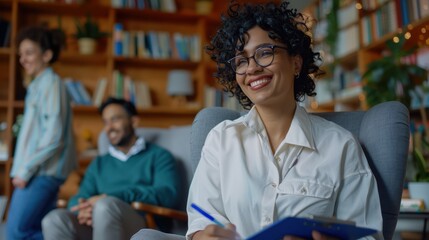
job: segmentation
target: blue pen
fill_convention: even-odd
[[[217,220],[212,216],[208,213],[196,205],[197,204],[191,203],[191,207],[198,211],[200,213],[207,218],[219,226],[223,227],[223,228],[225,227],[222,223]]]

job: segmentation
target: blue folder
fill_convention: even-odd
[[[368,228],[358,227],[352,224],[336,223],[306,218],[294,217],[288,217],[274,223],[251,236],[246,239],[249,240],[278,240],[283,238],[284,236],[289,235],[310,239],[312,239],[311,235],[312,231],[319,231],[320,233],[347,240],[357,239],[377,233],[377,230]]]

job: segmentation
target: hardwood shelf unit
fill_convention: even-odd
[[[3,140],[7,145],[9,157],[7,161],[0,161],[0,195],[10,196],[12,190],[9,175],[13,160],[14,145],[16,140],[12,132],[12,127],[18,116],[23,113],[24,109],[25,90],[24,83],[25,76],[19,63],[18,48],[16,41],[19,31],[29,25],[44,25],[50,28],[60,28],[65,32],[66,42],[59,59],[53,66],[54,70],[63,78],[72,78],[81,82],[91,96],[95,93],[99,79],[106,79],[107,85],[103,100],[113,93],[113,73],[117,70],[123,74],[131,77],[134,82],[144,81],[149,87],[152,103],[151,107],[144,108],[138,107],[142,127],[167,127],[191,124],[198,111],[205,106],[204,93],[206,84],[213,85],[214,81],[211,76],[215,69],[214,65],[205,54],[203,48],[219,24],[220,14],[216,10],[226,10],[227,1],[216,1],[212,14],[206,15],[200,15],[195,12],[195,4],[197,0],[175,1],[177,5],[177,12],[171,13],[148,9],[118,8],[111,6],[111,0],[84,0],[84,3],[65,3],[74,1],[63,1],[47,2],[27,0],[0,0],[0,21],[8,21],[10,31],[7,43],[3,46],[0,38],[0,122],[7,122],[7,130]],[[116,23],[122,24],[125,31],[166,32],[172,35],[176,33],[196,36],[199,40],[199,55],[196,59],[188,60],[180,60],[176,58],[157,59],[144,57],[132,57],[117,55],[114,51],[114,28]],[[76,143],[79,153],[83,151],[86,145],[81,134],[87,131],[91,132],[94,144],[103,126],[96,106],[73,105],[74,120],[73,120]],[[96,52],[90,55],[81,55],[78,51],[78,44],[75,36],[76,30],[75,21],[84,21],[89,15],[99,26],[101,31],[111,33],[107,38],[99,40]],[[188,104],[180,107],[174,105],[173,97],[169,96],[166,92],[168,71],[177,69],[185,69],[192,73],[192,81],[194,88],[194,94],[187,97]]]
[[[340,1],[340,12],[347,7],[354,6],[357,13],[357,20],[340,28],[339,32],[346,31],[350,26],[357,25],[359,29],[357,39],[349,39],[352,41],[358,41],[352,44],[357,44],[358,48],[356,50],[339,57],[335,56],[332,61],[345,70],[357,69],[361,77],[366,70],[369,63],[381,57],[386,50],[386,42],[399,34],[408,32],[411,36],[404,46],[409,48],[415,46],[420,47],[429,45],[429,14],[421,17],[410,18],[409,24],[404,24],[396,18],[403,19],[401,9],[397,7],[407,3],[411,7],[410,1],[404,0],[385,0],[381,1],[375,0],[348,0],[346,1]],[[366,110],[364,93],[355,96],[331,100],[330,102],[320,104],[314,101],[310,102],[310,111],[334,111],[337,103],[348,105],[352,109]],[[333,0],[324,1],[320,0],[315,0],[313,4],[305,11],[308,15],[315,19],[316,24],[320,23],[326,20],[326,14],[330,11],[324,7],[329,7]],[[325,63],[321,66],[327,73],[324,78],[328,81],[335,81],[331,63]],[[382,34],[375,34],[376,26],[387,23],[392,24],[392,21],[396,21],[397,26],[395,28],[390,26],[382,28],[387,30]],[[324,43],[326,37],[319,37],[317,31],[314,31],[315,41],[315,46]],[[380,20],[372,15],[379,14],[383,19],[387,19],[390,21]],[[364,39],[369,35],[372,37],[370,41]],[[338,13],[339,22],[343,21]],[[368,30],[368,24],[370,29]]]

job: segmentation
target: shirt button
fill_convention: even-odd
[[[271,183],[271,186],[274,188],[278,187],[277,186],[277,184],[275,183]]]
[[[303,194],[306,194],[307,193],[307,189],[304,187],[299,191]]]
[[[264,221],[266,222],[270,222],[271,220],[271,218],[267,216],[265,216]]]
[[[282,160],[277,156],[276,155],[275,159],[278,163],[279,162]]]

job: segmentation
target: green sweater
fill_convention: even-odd
[[[137,154],[132,156],[126,161],[121,161],[108,154],[100,156],[93,160],[86,171],[77,194],[71,198],[68,204],[69,208],[76,205],[80,197],[86,199],[96,195],[103,194],[116,197],[128,203],[135,201],[166,207],[173,207],[177,206],[179,195],[179,189],[178,172],[176,163],[171,153],[164,149],[151,143],[147,143],[146,148]]]

